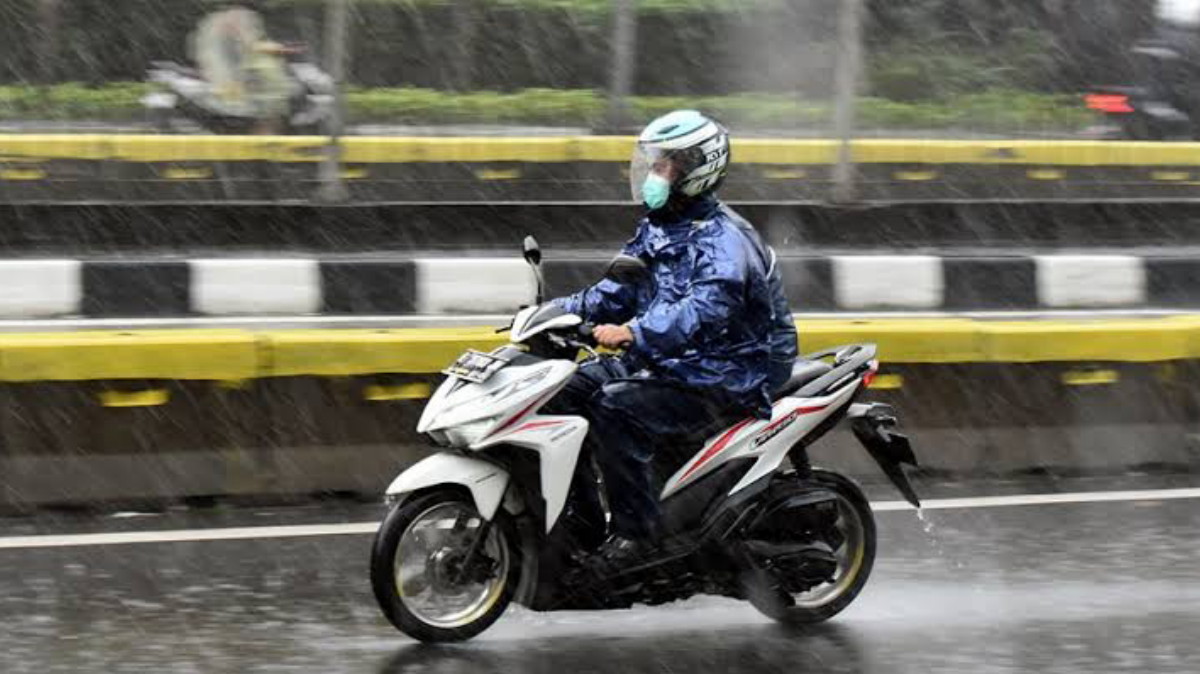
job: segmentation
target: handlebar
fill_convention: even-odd
[[[600,346],[594,335],[594,331],[597,326],[593,323],[581,323],[577,328],[577,333],[581,339],[581,348],[585,347],[591,349]],[[623,342],[616,348],[623,349],[628,349],[632,344],[632,342]]]
[[[594,349],[598,344],[593,335],[593,331],[596,326],[592,323],[586,322],[576,326],[575,336],[567,339],[570,344],[579,348],[590,350]]]

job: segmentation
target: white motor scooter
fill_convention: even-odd
[[[519,311],[511,326],[511,344],[487,353],[470,350],[444,371],[447,376],[428,403],[416,429],[443,449],[406,469],[386,490],[390,509],[374,540],[371,562],[372,589],[384,614],[401,631],[424,642],[468,639],[490,626],[514,600],[536,610],[621,608],[636,603],[662,603],[704,593],[744,598],[775,620],[798,623],[825,621],[849,605],[865,585],[875,557],[875,525],[866,496],[848,477],[810,466],[805,448],[844,419],[908,501],[919,502],[900,465],[917,463],[906,438],[893,430],[896,420],[889,406],[856,402],[877,370],[874,345],[860,344],[808,355],[796,363],[792,378],[776,392],[771,419],[748,418],[685,450],[694,453],[684,462],[673,452],[659,452],[663,522],[668,537],[639,564],[604,578],[588,574],[587,557],[606,536],[608,517],[603,481],[585,447],[588,423],[583,417],[542,415],[539,411],[575,374],[579,352],[601,359],[581,318],[541,301],[540,251],[529,237],[524,252],[539,278],[538,304]],[[622,282],[644,282],[642,261],[620,256],[606,274]]]

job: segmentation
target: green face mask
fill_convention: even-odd
[[[646,179],[642,187],[642,191],[643,201],[648,208],[655,210],[664,206],[667,202],[670,194],[671,184],[667,179],[657,174],[651,173]]]

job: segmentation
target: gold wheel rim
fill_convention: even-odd
[[[430,507],[413,519],[400,538],[393,559],[393,575],[397,597],[409,612],[419,620],[431,626],[448,629],[463,627],[481,618],[494,608],[504,593],[511,562],[507,541],[497,526],[490,526],[482,553],[496,561],[496,569],[488,580],[481,583],[465,582],[456,584],[448,580],[443,558],[449,555],[465,555],[471,541],[484,521],[471,506],[457,502],[443,502]]]

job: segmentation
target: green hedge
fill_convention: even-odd
[[[114,121],[139,120],[143,115],[141,97],[152,89],[151,85],[140,83],[116,83],[98,87],[89,87],[78,84],[71,83],[49,86],[0,86],[0,119],[11,120],[33,119],[42,120],[91,120]]]
[[[786,7],[788,0],[636,0],[635,7],[640,11],[722,11],[726,12],[749,9]],[[613,7],[613,0],[473,0],[474,4],[484,7],[514,8],[525,10],[565,10],[575,12],[590,12],[609,13]],[[454,4],[455,0],[368,0],[367,4],[398,5],[416,8]],[[296,6],[316,5],[324,6],[327,0],[265,0],[262,4],[268,9],[284,9]]]
[[[480,92],[458,93],[412,88],[348,89],[346,99],[350,123],[427,124],[485,124],[595,126],[601,122],[607,106],[602,93],[590,90],[528,89],[513,93]],[[996,89],[960,96],[945,102],[906,102],[875,98],[861,98],[858,114],[861,127],[891,129],[926,129],[959,128],[983,131],[1064,130],[1079,128],[1092,118],[1078,97]],[[41,87],[29,86],[0,87],[0,119],[137,121],[143,117],[139,98],[151,89],[150,84],[124,83],[92,88],[74,84]],[[634,119],[646,120],[674,109],[690,107],[706,110],[734,127],[778,128],[827,126],[831,117],[829,104],[803,101],[791,96],[763,94],[745,94],[715,97],[636,97],[629,102]]]

